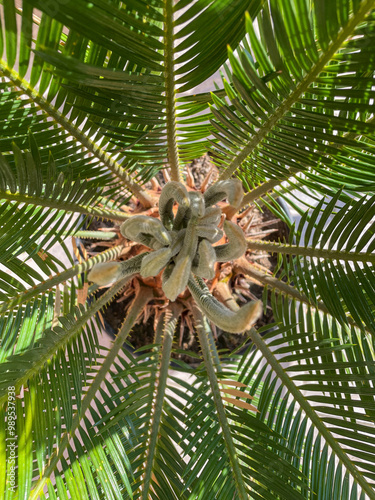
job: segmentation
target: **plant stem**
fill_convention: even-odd
[[[95,143],[61,113],[56,109],[33,88],[29,84],[26,80],[22,79],[17,72],[7,66],[6,61],[0,60],[0,70],[13,84],[24,92],[34,102],[44,111],[50,116],[67,131],[91,153],[97,158],[115,175],[121,180],[124,185],[140,202],[146,208],[153,206],[155,202],[151,195],[142,189],[131,176],[129,176],[121,165],[117,162],[103,149]]]
[[[331,42],[327,50],[323,52],[317,62],[299,83],[286,100],[281,104],[261,127],[257,133],[249,140],[247,144],[237,155],[230,164],[220,176],[219,180],[229,179],[242,163],[259,145],[274,128],[282,118],[292,107],[315,80],[334,55],[341,47],[359,23],[363,21],[368,12],[374,7],[374,0],[365,0],[354,15],[349,20],[346,25],[339,32],[336,39]],[[277,184],[282,182],[278,180]]]
[[[248,262],[243,256],[235,261],[234,268],[243,273],[265,285],[269,286],[274,289],[276,289],[308,305],[316,308],[325,313],[329,313],[329,311],[323,303],[321,302],[312,303],[307,296],[301,293],[295,288],[282,281],[275,278],[259,270]]]
[[[287,373],[273,354],[262,338],[253,327],[250,331],[250,336],[255,345],[262,354],[281,381],[314,425],[320,434],[325,440],[332,450],[357,482],[368,495],[370,499],[375,500],[375,493],[371,487],[357,468],[352,462],[332,434],[324,424],[312,406],[308,402],[298,388],[290,378]]]
[[[201,318],[201,326],[204,330],[209,343],[211,354],[212,352],[213,361],[215,368],[218,372],[222,372],[222,368],[220,358],[216,346],[215,340],[213,336],[212,330],[208,322],[207,317],[203,316],[199,308],[198,309],[193,299],[189,303],[189,308],[192,313],[195,323]],[[199,311],[200,317],[195,316],[197,311]]]
[[[58,463],[69,445],[70,439],[78,428],[81,421],[100,387],[101,384],[109,372],[117,356],[133,326],[139,314],[147,303],[153,297],[151,289],[143,288],[138,294],[133,303],[126,319],[118,333],[117,337],[108,353],[108,354],[96,375],[82,402],[80,411],[76,413],[70,431],[65,433],[58,448],[51,456],[48,465],[45,469],[43,475],[32,490],[29,500],[37,500],[42,489],[46,481],[54,471]]]
[[[269,286],[273,289],[275,289],[311,307],[313,307],[321,311],[326,314],[332,315],[328,308],[320,301],[312,302],[305,294],[301,293],[295,288],[282,281],[277,279],[272,276],[266,274],[250,264],[244,257],[242,257],[235,261],[234,268],[246,275],[260,282],[265,285]],[[350,317],[346,316],[347,323],[354,327],[363,329],[372,335],[363,325],[359,325]]]
[[[313,258],[315,257],[324,259],[339,260],[354,262],[366,262],[375,263],[375,255],[373,254],[359,253],[307,247],[301,247],[294,245],[255,240],[247,240],[247,248],[253,250],[262,250],[267,252],[284,254],[305,256]]]
[[[120,221],[122,222],[129,219],[129,215],[122,212],[109,209],[96,207],[87,205],[88,206],[80,205],[80,204],[40,197],[17,193],[11,193],[10,191],[0,192],[0,198],[18,203],[25,203],[29,205],[39,206],[43,207],[50,208],[83,214],[84,215],[89,215],[116,221]]]
[[[205,325],[206,335],[208,342],[211,354],[212,354],[212,360],[215,368],[218,373],[222,372],[223,370],[221,364],[220,358],[217,350],[215,340],[213,336],[212,330],[208,324],[207,323],[207,319],[205,319],[204,324]]]
[[[168,161],[170,169],[171,179],[173,181],[181,182],[181,176],[179,164],[179,159],[176,136],[175,107],[175,94],[174,53],[173,12],[173,0],[165,0],[164,9],[164,40],[165,50],[164,62],[166,109],[166,122],[167,134],[168,156]]]
[[[110,240],[114,239],[117,235],[117,233],[113,231],[99,231],[81,230],[83,231],[78,231],[74,233],[74,237],[78,238],[87,239],[97,239],[107,241],[105,240]]]
[[[166,318],[165,313],[162,313],[160,317],[159,318],[156,329],[155,328],[154,340],[154,344],[161,344],[162,342],[162,338],[164,329],[165,321]],[[156,351],[158,350],[156,349],[155,349]]]
[[[237,211],[245,207],[256,200],[280,184],[284,179],[279,179],[275,180],[273,179],[268,181],[267,181],[262,184],[256,188],[253,189],[244,196],[241,205],[237,210]]]
[[[150,440],[148,444],[148,449],[142,489],[142,500],[148,500],[149,494],[150,483],[152,475],[154,458],[158,440],[159,430],[162,414],[167,383],[168,372],[173,341],[173,337],[181,309],[173,304],[166,312],[165,317],[161,319],[164,323],[163,337],[161,351],[161,359],[157,389],[155,397],[155,407],[152,419],[150,434]]]
[[[206,335],[205,320],[197,306],[194,303],[192,307],[194,319],[196,327],[208,377],[210,382],[211,389],[217,412],[218,418],[222,431],[237,488],[238,498],[241,500],[245,500],[249,499],[246,489],[236,450],[234,444],[229,424],[225,412],[223,401],[221,395],[215,370],[215,364],[213,358],[209,340]]]
[[[55,286],[64,282],[71,278],[91,269],[95,264],[112,260],[118,257],[121,253],[124,247],[121,245],[117,245],[89,259],[81,264],[78,264],[65,271],[61,272],[41,283],[20,293],[15,297],[1,304],[0,309],[0,314],[6,312],[15,307],[30,300],[32,298],[51,289]]]

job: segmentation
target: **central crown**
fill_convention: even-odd
[[[164,186],[160,195],[159,206],[160,220],[153,217],[141,215],[133,217],[122,224],[120,229],[123,236],[128,239],[146,246],[154,250],[143,257],[140,274],[143,278],[156,276],[164,269],[162,277],[162,288],[167,298],[172,301],[176,300],[177,296],[186,289],[191,272],[200,278],[211,279],[215,276],[214,268],[215,262],[223,262],[238,258],[246,251],[246,241],[242,228],[231,222],[224,219],[223,230],[219,228],[222,218],[222,212],[215,204],[226,199],[232,207],[238,207],[242,200],[243,194],[242,185],[239,180],[218,181],[204,193],[194,191],[188,192],[184,185],[178,182],[171,181]],[[229,242],[215,247],[212,245],[217,242],[223,237],[224,232]],[[175,204],[179,205],[176,211]]]

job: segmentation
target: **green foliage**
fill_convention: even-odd
[[[0,498],[11,499],[240,499],[375,499],[375,399],[374,158],[375,8],[373,0],[178,0],[47,0],[1,0],[0,34],[0,464]],[[115,246],[76,265],[63,242],[68,235],[96,236],[82,231],[82,215],[109,219],[152,247],[165,268],[170,258],[158,238],[178,247],[186,236],[189,204],[200,203],[182,186],[185,164],[209,151],[219,170],[219,181],[204,193],[206,221],[188,251],[200,254],[192,269],[199,277],[183,276],[200,309],[191,307],[201,351],[194,369],[181,361],[171,364],[181,311],[178,301],[166,305],[157,319],[153,343],[134,355],[123,346],[141,311],[154,299],[149,288],[139,289],[111,348],[102,347],[98,338],[99,314],[137,272],[147,274],[156,273],[152,253],[114,265],[125,247],[115,239],[117,228],[106,236]],[[221,216],[212,205],[227,198],[229,215],[253,203],[288,221],[278,199],[283,197],[300,215],[299,224],[290,224],[290,240],[272,244],[250,239],[248,248],[269,250],[278,255],[278,269],[272,277],[250,267],[243,271],[267,286],[276,324],[248,332],[252,343],[243,354],[217,353],[210,321],[216,323],[221,304],[210,295],[203,278],[212,277],[213,252],[206,232]],[[160,216],[167,231],[130,219],[123,206],[132,194],[145,209],[156,202],[144,185],[168,164],[172,181],[160,200]],[[111,270],[112,285],[102,296],[82,302],[83,274],[99,264],[96,270]],[[230,242],[215,250],[215,260],[234,259],[235,225],[224,224]],[[220,76],[210,94],[193,90],[220,70]],[[50,249],[58,242],[72,264],[64,267]],[[14,442],[15,489],[10,481],[13,466],[9,443]],[[13,408],[16,415],[15,441],[9,430]],[[241,314],[227,311],[228,328]],[[185,231],[175,242],[168,239],[172,230]],[[181,205],[174,219],[173,199]]]

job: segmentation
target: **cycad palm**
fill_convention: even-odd
[[[81,0],[2,0],[1,63],[0,213],[1,291],[1,443],[9,443],[9,416],[14,403],[6,388],[15,386],[17,422],[16,491],[12,493],[11,462],[0,470],[0,493],[7,491],[5,498],[86,498],[221,499],[374,498],[374,425],[375,332],[374,229],[374,88],[375,1],[369,0],[195,1],[155,0],[151,1]],[[117,259],[124,248],[120,245],[58,274],[59,263],[48,250],[58,240],[62,245],[67,234],[77,234],[77,214],[95,215],[121,223],[129,218],[121,208],[132,193],[144,208],[156,202],[142,185],[167,164],[174,182],[184,181],[184,164],[210,150],[223,180],[238,177],[246,192],[239,210],[251,203],[263,204],[285,219],[277,198],[284,198],[301,213],[301,223],[291,229],[290,243],[271,244],[249,240],[249,249],[276,251],[280,257],[278,278],[263,274],[242,258],[235,262],[243,273],[267,286],[272,298],[275,328],[249,332],[256,348],[221,364],[213,343],[210,325],[198,307],[192,306],[204,362],[196,372],[182,364],[169,372],[173,333],[180,313],[178,302],[169,304],[158,323],[152,354],[123,355],[123,344],[142,308],[153,298],[147,287],[138,293],[110,351],[99,350],[95,316],[124,286],[128,277],[116,282],[98,299],[83,305],[76,301],[82,273],[99,263]],[[210,94],[185,94],[217,71],[229,56],[223,87]],[[297,202],[302,192],[317,200],[316,209]],[[1,446],[0,461],[10,458],[10,448]],[[180,374],[192,373],[188,384]]]

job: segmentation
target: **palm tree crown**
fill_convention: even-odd
[[[1,449],[0,496],[6,499],[248,499],[375,499],[375,403],[374,156],[375,0],[128,0],[2,0],[0,18],[0,332]],[[261,312],[259,302],[231,310],[212,297],[208,284],[216,277],[217,262],[228,262],[249,279],[262,285],[272,304],[274,324],[258,329],[251,326]],[[65,244],[67,236],[87,236],[80,215],[112,220],[116,229],[105,236],[113,245],[86,260],[74,262]],[[254,204],[267,208],[290,226],[289,241],[271,242],[247,237],[240,227],[238,215]],[[128,313],[109,350],[100,345],[100,312],[132,281],[137,283]],[[144,278],[161,276],[153,344],[135,354],[125,349],[124,344],[142,310],[155,302],[155,293]],[[177,346],[173,339],[184,307],[189,309],[201,348],[196,368],[170,359]],[[218,180],[201,193],[189,187],[185,164],[209,152],[218,170]],[[251,346],[226,358],[216,349],[212,323],[234,332],[248,330]],[[246,257],[250,251],[273,252],[279,259],[274,275],[265,273]],[[160,191],[149,187],[163,169],[171,179]],[[211,92],[197,93],[195,88],[221,71]],[[290,222],[280,200],[284,200],[298,213],[299,224]],[[61,263],[50,249],[58,242],[70,264]],[[130,260],[125,257],[128,241],[142,250]],[[94,295],[99,285],[106,287],[102,295]],[[131,197],[136,210],[128,209]]]

